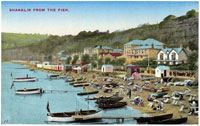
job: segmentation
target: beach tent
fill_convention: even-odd
[[[140,73],[139,72],[135,72],[131,75],[136,79],[140,79]]]
[[[165,77],[169,77],[170,68],[168,66],[160,65],[161,66],[157,66],[155,70],[155,77],[160,77],[161,78]]]
[[[108,64],[104,64],[101,69],[101,72],[113,72],[113,66]]]
[[[75,68],[73,68],[73,72],[76,73],[81,73],[82,68],[79,66]]]

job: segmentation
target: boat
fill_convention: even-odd
[[[162,92],[170,91],[169,90],[169,88],[161,88]]]
[[[165,120],[159,121],[161,120],[155,121],[148,122],[148,124],[181,124],[187,122],[187,117],[182,117],[184,118],[170,119]]]
[[[16,90],[16,94],[23,95],[37,94],[40,94],[44,92],[42,88],[36,88],[34,89],[24,89]]]
[[[155,96],[155,98],[162,98],[163,96],[169,94],[164,92],[162,93],[160,93]]]
[[[101,97],[96,96],[94,97],[86,98],[86,100],[95,100],[103,98],[109,98],[113,96],[99,96]]]
[[[151,88],[143,88],[143,90],[151,92],[157,92],[157,89]]]
[[[98,99],[95,103],[97,104],[106,103],[110,103],[117,102],[123,99],[123,97],[112,97],[108,98],[102,98]]]
[[[14,78],[13,82],[34,82],[38,79],[35,77],[26,77],[22,78]]]
[[[75,84],[72,86],[77,87],[89,86],[91,84],[89,83],[83,83],[79,84]]]
[[[72,117],[76,115],[83,116],[89,115],[92,116],[100,116],[100,111],[94,110],[81,110],[79,111],[67,112],[53,113],[47,114],[47,117],[48,121],[59,122],[68,122],[81,121],[79,120],[78,120],[75,118]],[[90,120],[94,118],[86,118],[88,119],[83,119],[86,120]]]
[[[150,117],[137,117],[133,119],[137,120],[137,122],[142,123],[146,122],[155,121],[159,120],[159,121],[167,119],[171,119],[173,115],[172,113],[170,114],[161,115]]]
[[[59,77],[59,75],[55,74],[51,74],[53,75],[49,75],[48,78],[51,79],[58,79]]]
[[[127,103],[125,102],[114,102],[116,103],[112,103],[106,104],[108,103],[104,104],[106,103],[101,104],[100,103],[98,107],[103,109],[116,108],[122,107],[127,105]]]
[[[100,91],[92,91],[88,92],[81,92],[76,95],[87,95],[92,94],[96,94]]]
[[[68,78],[64,81],[67,82],[73,82],[75,80],[72,78]]]
[[[68,83],[70,84],[70,85],[82,83],[87,83],[87,81],[75,81],[73,82]]]

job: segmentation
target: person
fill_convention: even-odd
[[[131,90],[129,86],[127,90],[127,96],[128,94],[130,99],[131,97]]]

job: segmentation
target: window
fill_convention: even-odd
[[[160,53],[160,60],[163,60],[163,53]]]
[[[173,52],[171,58],[172,56],[172,60],[176,60],[176,53]]]
[[[142,53],[143,55],[143,51],[142,49]]]

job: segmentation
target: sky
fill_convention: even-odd
[[[199,6],[197,1],[190,1],[192,2],[184,1],[177,1],[179,2],[171,1],[166,1],[162,2],[156,1],[128,1],[124,2],[120,1],[96,1],[90,2],[86,1],[82,2],[76,1],[58,1],[60,2],[50,1],[45,2],[43,1],[4,1],[1,3],[2,19],[1,24],[2,27],[1,32],[20,33],[37,33],[41,34],[64,35],[69,35],[67,34],[75,35],[82,31],[93,31],[97,30],[101,31],[105,31],[109,30],[111,32],[121,30],[119,31],[125,30],[136,27],[141,24],[147,23],[154,24],[158,23],[163,20],[166,16],[170,15],[181,16],[186,14],[186,12],[192,9],[199,10]],[[8,11],[11,9],[32,9],[28,12],[12,11]],[[45,9],[45,12],[38,12],[32,11],[35,9]],[[58,9],[68,9],[68,11],[62,12],[58,11]],[[56,12],[48,11],[48,9],[56,9]]]

